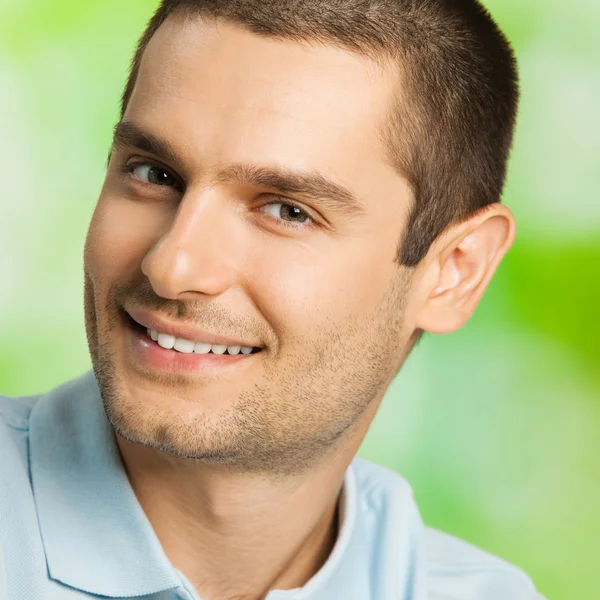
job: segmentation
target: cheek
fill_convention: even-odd
[[[121,201],[117,198],[103,195],[99,200],[91,222],[86,242],[85,257],[86,268],[96,285],[103,281],[109,285],[118,280],[130,280],[139,269],[141,261],[152,243],[152,232],[158,229],[160,218],[155,212],[134,203]]]
[[[259,295],[260,309],[274,327],[288,335],[294,331],[301,337],[318,337],[320,331],[328,331],[342,327],[375,311],[390,281],[392,261],[384,259],[374,245],[361,240],[344,241],[337,239],[317,249],[299,248],[292,243],[261,251],[260,256],[255,252],[248,265],[257,278],[249,282]],[[260,284],[257,290],[257,280]]]

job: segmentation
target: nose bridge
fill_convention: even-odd
[[[142,270],[149,279],[157,294],[164,297],[175,298],[182,293],[191,291],[214,295],[223,291],[232,285],[238,256],[233,231],[235,224],[235,211],[225,197],[214,188],[206,188],[192,193],[188,190],[181,200],[178,208],[163,235],[145,256],[142,265]]]

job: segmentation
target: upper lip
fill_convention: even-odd
[[[138,308],[129,308],[125,310],[131,318],[141,326],[178,338],[182,338],[193,341],[207,343],[217,345],[234,346],[259,347],[259,345],[216,334],[191,326],[183,324],[172,324],[157,314]]]

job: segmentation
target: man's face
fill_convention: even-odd
[[[392,94],[392,78],[366,59],[333,47],[267,39],[230,25],[169,18],[151,39],[123,121],[169,145],[177,156],[165,156],[127,137],[114,146],[104,186],[89,229],[85,250],[85,308],[88,343],[109,419],[121,436],[180,457],[199,458],[245,470],[300,470],[342,441],[381,398],[404,358],[412,331],[406,274],[394,261],[411,202],[408,186],[387,163],[378,131]],[[156,344],[148,338],[142,343],[125,311],[146,310],[174,324],[184,324],[263,347],[261,351],[219,368],[183,371],[152,366],[139,353],[140,344]],[[349,191],[360,201],[360,210],[349,211],[349,198],[328,201],[314,190],[281,190],[272,186],[273,178],[247,179],[248,171],[316,173]]]

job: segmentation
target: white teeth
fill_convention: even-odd
[[[176,338],[168,334],[164,334],[147,328],[148,335],[162,347],[168,349],[173,349],[182,353],[191,353],[206,354],[211,351],[215,354],[221,355],[227,353],[230,355],[238,355],[240,352],[245,355],[252,354],[253,347],[243,346],[238,346],[212,345],[207,343],[197,342],[181,338]]]
[[[172,349],[174,346],[176,338],[170,335],[162,333],[159,333],[158,336],[157,341],[160,346],[166,349]]]
[[[195,342],[186,339],[178,338],[175,341],[173,348],[178,351],[184,353],[194,353]]]

